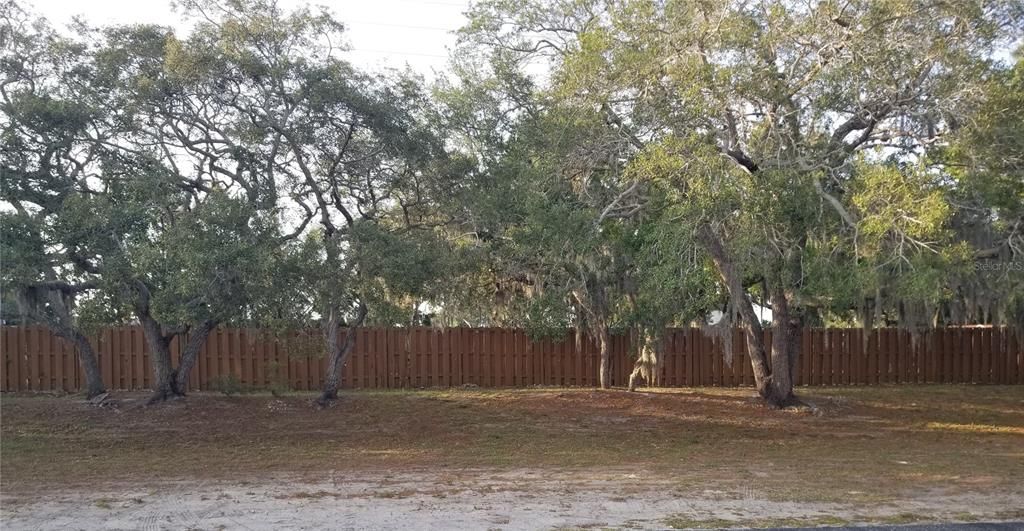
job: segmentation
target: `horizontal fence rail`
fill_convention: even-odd
[[[473,385],[483,387],[598,386],[599,352],[593,341],[584,341],[578,346],[570,333],[563,339],[531,340],[523,330],[491,328],[359,328],[354,349],[342,372],[342,388],[413,388]],[[945,383],[1024,384],[1024,354],[1016,333],[1006,328],[936,328],[917,335],[901,329],[885,328],[866,331],[859,329],[804,329],[796,379],[796,385],[866,385],[884,383]],[[326,368],[321,335],[316,329],[279,338],[257,329],[219,328],[211,333],[188,380],[193,390],[223,390],[228,384],[240,389],[312,390],[321,387]],[[1,367],[0,391],[77,391],[85,385],[74,346],[40,326],[0,328]],[[753,386],[753,377],[741,331],[733,330],[733,355],[727,357],[722,341],[695,328],[669,330],[664,341],[659,386]],[[98,355],[105,385],[112,389],[149,389],[152,381],[150,355],[140,327],[106,328],[90,339]],[[610,377],[613,387],[626,385],[634,364],[629,335],[612,336]],[[186,340],[179,337],[170,345],[175,366]]]

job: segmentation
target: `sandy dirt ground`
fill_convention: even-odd
[[[705,491],[697,496],[678,494],[670,481],[648,479],[625,471],[596,473],[529,470],[496,472],[464,470],[456,472],[364,475],[337,471],[315,481],[283,477],[250,482],[199,481],[186,483],[143,484],[87,490],[24,492],[2,498],[3,529],[12,530],[94,530],[345,529],[531,530],[536,529],[661,529],[711,523],[716,526],[735,521],[735,525],[850,523],[906,522],[919,518],[953,521],[995,518],[1009,507],[1024,507],[1024,500],[1018,495],[925,493],[865,509],[864,504],[782,502],[760,499],[751,492]]]
[[[456,389],[390,392],[346,392],[334,408],[313,409],[310,394],[192,395],[183,400],[147,408],[143,393],[116,393],[99,408],[76,396],[0,395],[0,527],[4,529],[440,529],[634,529],[764,527],[1024,520],[1024,386],[892,386],[801,389],[809,408],[775,412],[762,407],[747,389],[682,389],[633,393],[587,389],[473,390]]]

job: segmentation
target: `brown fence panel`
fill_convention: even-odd
[[[1013,368],[1009,373],[1016,376],[1016,383],[1020,384],[1024,384],[1024,344],[1022,344],[1021,338],[1024,337],[1024,331],[1019,330],[1015,333],[1008,331],[1009,339],[1009,350]],[[1010,381],[1013,382],[1012,378]]]
[[[48,334],[51,344],[50,348],[51,352],[52,387],[53,389],[63,391],[68,390],[65,380],[64,371],[64,364],[65,352],[64,345],[65,341],[61,338]]]
[[[22,379],[26,390],[39,390],[36,378],[38,371],[38,345],[35,338],[37,329],[34,327],[28,327],[19,336],[19,346],[26,354],[26,362],[22,366]]]
[[[866,350],[865,345],[865,333],[860,329],[849,329],[850,339],[850,356],[853,358],[851,364],[853,373],[852,375],[851,384],[856,385],[862,385],[866,383],[866,370],[867,362],[865,354]]]
[[[561,379],[562,377],[562,360],[563,356],[562,341],[556,337],[552,337],[549,341],[549,346],[548,365],[549,369],[548,382],[549,385],[557,386],[562,385]]]
[[[992,348],[993,356],[992,362],[993,364],[993,383],[1000,384],[1007,384],[1008,353],[1005,348],[1006,337],[1003,329],[997,328],[993,330]]]
[[[1018,363],[1016,346],[1017,346],[1016,340],[1018,336],[1024,334],[1024,330],[1019,332],[1009,329],[1002,329],[1001,353],[1004,363],[1003,383],[1010,384],[1017,383],[1017,373],[1019,369],[1024,367]]]
[[[1003,351],[1005,364],[1004,375],[1004,383],[1011,384],[1016,382],[1018,367],[1019,367],[1015,349],[1015,341],[1017,334],[1013,331],[1005,328],[1003,331],[1002,345],[1005,350]]]
[[[981,383],[983,379],[983,349],[982,338],[980,329],[975,329],[971,335],[972,343],[972,383]]]
[[[496,328],[488,328],[488,340],[485,347],[487,373],[487,377],[483,385],[485,387],[501,387],[503,365],[501,357],[501,348],[503,341],[503,330]]]
[[[3,373],[0,379],[0,391],[4,392],[17,390],[18,386],[17,381],[17,357],[20,353],[19,349],[15,346],[12,347],[11,342],[15,335],[16,329],[10,329],[5,328],[0,339],[0,348],[2,348],[2,357],[3,363],[2,367]]]
[[[844,374],[843,376],[842,343],[842,330],[836,329],[828,329],[829,353],[832,359],[832,372],[830,382],[831,385],[842,385]]]
[[[923,339],[921,344],[924,360],[924,364],[922,382],[929,383],[933,383],[937,381],[937,356],[939,344],[938,335],[936,330],[929,330]]]
[[[484,387],[522,387],[534,385],[598,386],[600,359],[598,344],[587,336],[578,345],[573,334],[533,341],[521,330],[489,328],[359,328],[354,349],[341,373],[343,388],[453,387],[469,383]],[[1024,369],[1019,335],[1014,329],[968,327],[929,330],[922,333],[896,329],[804,329],[795,382],[800,385],[855,385],[885,383],[945,383],[1024,384]],[[219,328],[211,332],[188,379],[190,390],[211,390],[219,379],[232,374],[248,389],[283,383],[297,390],[318,390],[324,381],[327,361],[319,349],[320,333],[314,329],[278,337],[257,329]],[[41,326],[3,327],[0,339],[0,391],[75,391],[85,384],[75,346]],[[661,386],[750,386],[754,382],[742,330],[732,330],[732,363],[726,362],[725,343],[694,328],[670,330],[664,337],[660,378]],[[146,389],[152,384],[152,361],[142,331],[139,327],[111,327],[91,337],[105,383],[112,389]],[[609,376],[613,386],[626,386],[633,367],[636,337],[631,333],[611,336]],[[170,346],[173,363],[178,364],[187,337],[175,337]],[[771,330],[765,330],[766,345],[771,346]]]
[[[1004,369],[1003,359],[1000,355],[1000,348],[1001,330],[998,328],[989,329],[988,345],[989,357],[989,379],[988,383],[995,384],[1002,383],[1002,377]]]
[[[885,383],[900,383],[899,374],[899,355],[900,351],[899,340],[899,330],[891,328],[881,329],[886,338],[884,342],[884,348],[881,354],[885,356],[885,363],[881,364],[883,371]]]
[[[955,383],[969,383],[972,379],[972,359],[973,355],[972,340],[972,335],[969,330],[962,330],[957,330],[958,341],[957,344],[958,350],[956,354],[959,358],[960,362],[960,370],[959,377]]]
[[[954,358],[956,365],[954,372],[954,383],[970,382],[970,338],[963,329],[958,329],[954,331]]]
[[[674,355],[676,362],[676,380],[674,386],[682,387],[686,385],[686,379],[689,374],[686,368],[687,330],[677,330],[673,332],[674,346]]]

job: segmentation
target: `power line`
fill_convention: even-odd
[[[455,31],[455,30],[443,27],[427,26],[410,25],[390,23],[365,21],[342,21],[346,26],[351,25],[368,25],[399,28],[428,30],[450,32]]]
[[[448,6],[465,8],[469,7],[469,2],[457,3],[459,2],[446,2],[435,0],[376,0],[379,1],[388,1],[402,3],[422,5],[422,4]]]
[[[448,58],[448,55],[424,53],[420,52],[410,52],[387,50],[357,48],[352,48],[345,51],[368,53],[373,53],[387,55],[403,55],[418,56],[440,58]]]

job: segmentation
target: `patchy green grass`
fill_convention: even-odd
[[[144,408],[145,394],[115,395],[115,407],[94,408],[75,397],[7,395],[0,397],[1,484],[4,490],[130,481],[258,478],[279,473],[314,475],[328,470],[402,471],[480,469],[622,469],[673,480],[679,497],[714,490],[724,496],[749,496],[778,501],[814,501],[873,504],[887,503],[908,492],[934,491],[951,494],[976,491],[1021,492],[1024,473],[1024,386],[905,386],[806,388],[800,393],[818,412],[771,411],[759,405],[749,389],[680,389],[633,393],[585,389],[374,391],[344,393],[337,406],[319,412],[309,405],[313,395],[292,394],[287,396],[199,394],[160,406]]]
[[[930,422],[925,426],[930,429],[978,433],[999,433],[1020,435],[1024,435],[1024,427],[1006,426],[999,426],[988,424],[964,424],[936,422]]]

